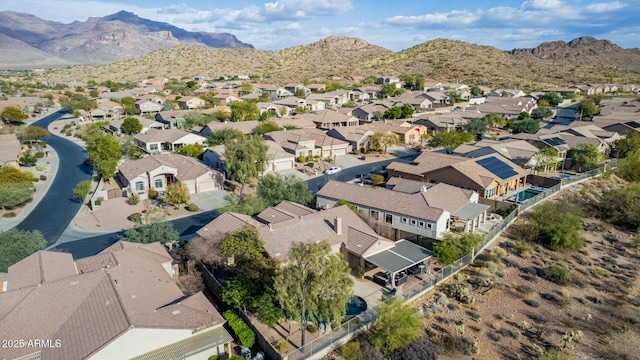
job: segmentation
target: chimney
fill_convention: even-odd
[[[300,221],[304,221],[304,219],[302,215],[300,217]]]
[[[337,216],[334,220],[334,229],[337,235],[342,235],[342,221],[341,217]]]
[[[426,192],[427,188],[426,185],[421,185],[420,190],[421,194],[422,193]]]
[[[273,228],[271,223],[269,223],[268,226],[270,231],[273,231]]]

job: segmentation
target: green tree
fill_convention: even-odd
[[[171,183],[167,185],[164,195],[164,202],[168,204],[176,205],[189,203],[190,199],[190,195],[188,187],[183,182],[177,181],[178,182]]]
[[[265,199],[267,206],[273,206],[285,200],[308,206],[313,197],[312,193],[308,188],[308,184],[300,178],[292,174],[283,175],[277,174],[268,174],[259,180],[257,188],[257,195]]]
[[[302,99],[306,98],[306,94],[304,89],[297,89],[295,92],[294,96]]]
[[[249,94],[254,92],[254,88],[252,84],[248,83],[244,83],[238,87],[244,94]]]
[[[402,89],[397,88],[396,84],[390,83],[389,84],[385,84],[382,86],[381,93],[382,97],[392,97],[398,95],[399,95],[403,92]]]
[[[487,132],[488,128],[487,124],[483,119],[479,118],[473,118],[469,120],[469,122],[465,125],[464,129],[474,135],[477,139],[481,139],[483,134]]]
[[[547,101],[550,106],[556,106],[563,101],[563,98],[556,92],[549,92],[540,96],[539,99]]]
[[[399,137],[398,135],[388,131],[377,131],[371,135],[370,140],[370,147],[374,150],[378,150],[382,149],[385,154],[386,154],[388,147],[397,145],[399,142]]]
[[[117,169],[118,162],[122,157],[122,152],[118,140],[111,136],[105,135],[99,135],[89,138],[87,141],[87,154],[93,165],[102,175],[105,180],[108,180],[114,177]]]
[[[218,130],[214,131],[209,135],[207,139],[209,146],[222,145],[232,140],[237,139],[241,139],[245,136],[240,130],[233,128],[225,128]]]
[[[182,129],[190,129],[195,126],[199,126],[203,127],[213,120],[211,117],[198,111],[192,111],[184,115],[183,119],[178,123],[178,127]]]
[[[7,272],[9,267],[30,255],[45,248],[46,242],[42,234],[38,230],[30,231],[12,229],[0,233],[0,272]],[[0,191],[1,195],[4,191]]]
[[[553,250],[576,250],[584,247],[584,236],[581,218],[573,214],[563,211],[555,205],[547,204],[536,206],[530,217],[528,233],[538,234],[537,239],[545,246]]]
[[[260,110],[255,102],[234,101],[230,102],[231,114],[231,121],[235,122],[239,121],[260,120]]]
[[[124,236],[120,236],[120,240],[137,243],[151,243],[155,242],[166,243],[170,243],[179,239],[179,234],[171,222],[162,222],[158,221],[147,224],[140,225],[130,228],[125,231]]]
[[[218,209],[218,213],[230,212],[239,213],[251,216],[255,216],[265,210],[268,206],[265,199],[256,195],[252,194],[253,195],[245,195],[241,197],[232,196],[231,201],[227,203]]]
[[[531,117],[531,116],[528,112],[524,111],[518,115],[518,116],[517,120],[521,120],[530,119]]]
[[[622,226],[633,230],[640,229],[640,183],[636,182],[632,182],[626,186],[618,189],[609,190],[605,191],[600,201],[596,206],[598,214],[601,218],[609,220],[616,225]]]
[[[245,185],[257,178],[265,171],[266,167],[268,147],[262,137],[256,136],[246,139],[236,139],[225,144],[225,153],[227,169],[227,177],[242,184],[241,194]]]
[[[596,104],[592,99],[587,98],[579,102],[575,109],[576,114],[580,114],[582,120],[589,118],[594,115],[596,115],[601,111]]]
[[[29,151],[25,151],[27,152],[22,153],[18,160],[21,165],[28,167],[34,166],[37,162],[37,157]]]
[[[444,131],[442,132],[438,132],[428,140],[429,146],[437,148],[438,147],[443,147],[446,152],[450,154],[458,147],[463,144],[474,140],[474,135],[466,131],[463,132],[459,131]]]
[[[94,89],[92,89],[91,91],[90,89],[89,95],[94,98],[96,98],[100,96],[100,94],[98,90]]]
[[[123,122],[121,126],[122,131],[123,131],[130,134],[135,134],[141,131],[143,127],[141,123],[137,118],[132,117],[128,117],[123,120]]]
[[[572,168],[577,168],[579,172],[584,168],[590,169],[596,167],[600,162],[601,156],[597,148],[594,144],[588,144],[582,143],[578,144],[567,152],[567,158],[571,159]]]
[[[470,90],[472,96],[477,97],[481,96],[483,93],[482,89],[480,87],[476,86],[472,86]]]
[[[83,180],[85,181],[80,181],[73,190],[73,197],[77,199],[82,203],[84,203],[84,201],[91,190],[91,181],[89,180]]]
[[[534,119],[541,119],[550,117],[554,114],[553,113],[548,107],[544,106],[539,106],[532,111],[531,116]]]
[[[640,181],[640,149],[637,149],[632,152],[627,153],[626,157],[618,161],[618,165],[616,169],[616,173],[624,179],[628,181],[636,182]]]
[[[379,318],[375,321],[373,328],[373,333],[370,338],[371,343],[375,349],[385,354],[388,354],[407,345],[419,337],[423,327],[422,322],[415,308],[409,305],[404,305],[399,298],[395,297],[385,302],[382,302],[375,308]]]
[[[0,183],[0,208],[4,209],[7,208],[12,208],[19,205],[24,203],[32,197],[34,192],[31,184],[26,182],[9,182],[5,183]]]
[[[264,242],[261,238],[257,228],[251,225],[244,225],[241,229],[237,230],[224,240],[220,247],[220,249],[225,256],[229,258],[232,258],[237,262],[244,260],[251,261],[261,258],[265,251],[264,246]]]
[[[550,169],[554,169],[557,167],[559,160],[559,152],[555,148],[551,147],[546,147],[539,150],[537,154],[534,155],[535,166],[537,171],[543,171],[546,173]]]
[[[272,121],[263,121],[254,129],[254,133],[258,135],[262,135],[271,132],[276,131],[280,131],[281,129],[279,125]]]
[[[306,329],[309,319],[319,318],[330,319],[337,322],[345,312],[346,306],[353,293],[353,284],[348,263],[333,253],[331,247],[325,240],[319,243],[294,243],[289,251],[288,260],[281,273],[275,279],[275,286],[277,297],[284,311],[295,318],[301,329]],[[305,344],[305,330],[302,334],[301,345]]]
[[[450,242],[441,241],[436,243],[433,245],[434,253],[438,262],[445,265],[449,265],[454,263],[460,258],[458,255],[457,248]]]
[[[28,117],[20,108],[13,106],[9,106],[4,108],[0,114],[0,119],[7,123],[23,123],[24,120],[28,119]]]
[[[409,89],[413,89],[414,87],[415,80],[414,76],[413,76],[409,74],[405,73],[401,75],[399,79],[405,83],[405,85],[404,86]]]
[[[434,251],[439,262],[446,264],[452,264],[460,258],[476,251],[484,239],[482,235],[479,234],[466,232],[461,234],[455,234],[447,232],[443,236],[442,241],[434,245]]]
[[[498,128],[503,127],[505,126],[507,122],[505,118],[501,115],[497,113],[492,112],[484,116],[483,119],[487,124],[490,128]]]
[[[45,129],[41,127],[35,126],[27,126],[23,131],[21,137],[23,141],[26,140],[36,140],[36,141],[46,137],[50,136],[50,133]]]
[[[451,89],[448,94],[448,97],[450,104],[454,104],[461,101],[461,100],[459,97],[459,95],[455,89]]]
[[[616,157],[621,158],[626,157],[630,153],[640,149],[640,133],[630,130],[623,133],[624,137],[617,140],[613,142],[613,149],[612,153],[614,153]]]
[[[540,124],[539,120],[531,119],[525,119],[523,120],[519,120],[514,123],[512,130],[513,134],[523,133],[536,134],[540,129]]]
[[[195,158],[200,159],[201,159],[205,149],[204,148],[201,144],[184,144],[177,152],[177,153]]]

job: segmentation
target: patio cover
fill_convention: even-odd
[[[429,250],[404,239],[397,241],[394,246],[390,248],[369,256],[365,256],[365,260],[393,274],[423,262],[434,254]]]
[[[472,220],[477,218],[490,208],[490,206],[482,204],[474,203],[468,203],[468,204],[459,209],[452,213],[452,216],[467,220]]]

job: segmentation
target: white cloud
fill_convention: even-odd
[[[614,12],[622,9],[628,6],[627,4],[619,1],[608,3],[597,3],[586,6],[586,10],[593,13],[597,13]]]
[[[436,13],[417,16],[396,16],[384,19],[384,22],[391,25],[405,26],[436,25],[458,26],[471,24],[477,21],[480,17],[481,12],[473,13],[466,10],[454,10],[447,13]]]
[[[274,2],[268,2],[264,4],[264,10],[267,17],[273,20],[302,19],[306,19],[317,16],[330,16],[343,14],[353,8],[351,0],[278,0]]]
[[[520,8],[525,9],[534,9],[551,10],[559,8],[565,5],[561,1],[557,0],[530,0],[522,3]]]
[[[159,14],[178,14],[193,13],[198,11],[184,3],[174,5],[170,5],[166,7],[159,8],[156,12]]]

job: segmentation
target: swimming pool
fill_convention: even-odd
[[[514,196],[512,200],[513,201],[521,202],[529,199],[537,195],[542,192],[539,190],[529,189],[525,189]]]
[[[353,296],[349,301],[346,306],[346,317],[358,315],[362,313],[367,310],[367,305],[366,301],[362,298],[358,296]]]

